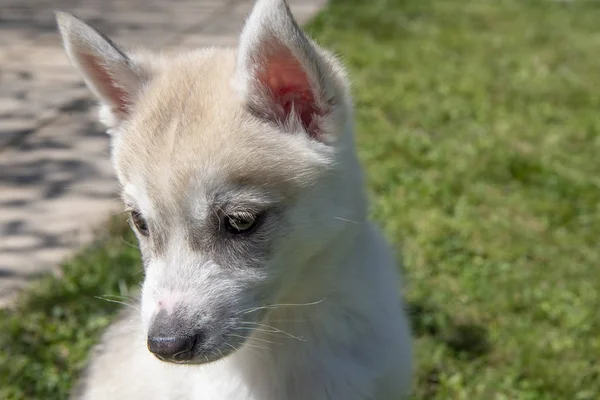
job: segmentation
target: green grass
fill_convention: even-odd
[[[598,240],[600,231],[600,3],[591,1],[459,0],[339,0],[333,2],[308,28],[318,41],[341,54],[354,81],[359,152],[368,170],[374,217],[382,224],[390,241],[404,254],[406,291],[414,326],[417,364],[413,399],[472,399],[591,400],[600,398],[600,284]],[[65,265],[63,277],[45,279],[28,293],[14,310],[0,312],[0,399],[63,399],[95,340],[119,306],[94,297],[109,294],[130,296],[141,276],[137,252],[124,242],[135,241],[119,224],[113,224],[112,233]]]

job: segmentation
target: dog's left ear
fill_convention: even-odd
[[[333,140],[333,132],[328,132],[326,120],[338,105],[333,66],[324,57],[322,53],[311,40],[307,38],[297,24],[284,0],[258,0],[241,33],[237,63],[236,86],[253,112],[263,118],[280,125],[284,130],[294,132],[303,131],[312,138],[324,142]]]

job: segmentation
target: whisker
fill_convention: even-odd
[[[241,314],[245,315],[262,309],[273,309],[283,307],[294,307],[311,306],[316,305],[324,301],[326,298],[313,302],[305,303],[292,304],[294,303],[286,303],[274,304],[257,307],[255,307],[240,311],[241,312],[237,315]]]
[[[268,321],[270,322],[277,323],[301,323],[310,321],[310,319],[270,319],[269,317]],[[256,322],[250,321],[238,321],[238,323],[251,324],[255,323]]]
[[[225,342],[225,345],[229,346],[231,348],[235,351],[236,351],[239,349],[227,342]]]
[[[123,243],[132,248],[137,250],[138,248],[137,246],[132,243],[131,243],[124,239],[125,238],[120,237],[119,240]]]
[[[217,347],[216,349],[219,353],[222,359],[224,356],[224,355],[222,351]]]
[[[246,328],[249,329],[253,329],[259,331],[270,333],[280,333],[288,337],[301,341],[306,341],[306,339],[294,335],[290,333],[270,325],[247,321],[248,324],[266,328],[270,329],[272,330],[258,330],[255,328]],[[242,328],[244,327],[239,327]]]
[[[133,305],[128,303],[112,299],[107,298],[100,296],[94,296],[95,298],[103,300],[108,302],[115,303],[127,306],[132,308],[138,311],[141,311],[139,307]]]
[[[280,332],[274,330],[262,329],[256,327],[246,326],[239,326],[241,327],[236,327],[233,329],[240,330],[247,330],[255,332],[259,332],[273,335],[274,336],[283,337],[280,335],[276,335]]]
[[[243,339],[244,343],[243,345],[246,347],[250,348],[254,348],[262,350],[268,350],[268,348],[266,347],[251,343],[248,343],[247,338],[243,336],[234,334],[227,334],[227,336],[240,338]]]
[[[274,331],[265,330],[257,329],[259,328],[247,327],[237,327],[236,330],[244,330],[254,332],[258,332],[262,335],[266,335],[279,339],[289,339],[290,337],[291,336],[287,335],[280,334]],[[298,338],[298,340],[306,341],[304,339]],[[255,336],[251,337],[258,340]]]
[[[268,350],[268,348],[263,346],[261,346],[254,344],[249,343],[245,343],[244,346],[250,350],[260,350],[264,351]]]
[[[361,224],[360,222],[347,219],[340,217],[334,217],[332,218],[336,219],[346,222],[355,224],[359,225]]]
[[[265,339],[255,337],[251,337],[247,340],[253,341],[257,341],[272,344],[279,345],[282,343],[270,341]]]
[[[234,334],[236,333],[230,333],[229,336],[240,338],[245,340],[245,343],[248,344],[248,341],[249,340],[257,340],[260,342],[268,343],[273,344],[282,344],[280,343],[271,342],[270,340],[255,338],[249,338],[245,336],[239,335]],[[249,339],[247,340],[245,339]]]
[[[134,296],[127,296],[112,294],[106,294],[99,297],[100,298],[104,300],[122,300],[127,302],[132,306],[137,306],[138,304],[138,297]],[[121,288],[121,292],[125,292],[129,290],[126,287],[125,289]]]
[[[248,346],[248,350],[252,352],[252,353],[260,356],[261,354],[256,349],[249,347]],[[226,345],[233,349],[233,352],[235,352],[239,350],[238,348],[234,346],[227,342],[225,342],[225,346]]]
[[[133,296],[126,296],[111,294],[107,294],[102,297],[111,298],[113,298],[127,300],[134,301],[137,299]]]

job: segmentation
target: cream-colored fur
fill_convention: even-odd
[[[335,58],[308,39],[297,26],[283,0],[260,0],[246,23],[237,49],[214,48],[197,50],[170,59],[148,54],[127,54],[77,18],[60,12],[57,16],[67,53],[101,103],[101,117],[112,137],[113,161],[122,189],[123,200],[131,211],[145,266],[141,312],[129,310],[107,332],[73,396],[82,399],[325,400],[397,400],[409,390],[411,363],[410,334],[398,289],[400,282],[391,253],[377,229],[367,219],[363,177],[354,149],[352,108],[346,76]],[[181,351],[174,352],[176,339],[185,341]]]

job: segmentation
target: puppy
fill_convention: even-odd
[[[127,53],[85,23],[68,14],[56,13],[67,55],[100,102],[100,117],[111,136],[113,161],[132,226],[138,238],[145,268],[140,312],[127,312],[108,329],[74,395],[76,399],[313,400],[398,400],[408,392],[411,375],[411,339],[398,288],[400,283],[394,258],[376,227],[366,219],[367,204],[362,173],[354,147],[352,105],[346,75],[338,60],[302,33],[283,0],[258,0],[244,27],[237,48],[205,48],[168,58],[159,55]]]

